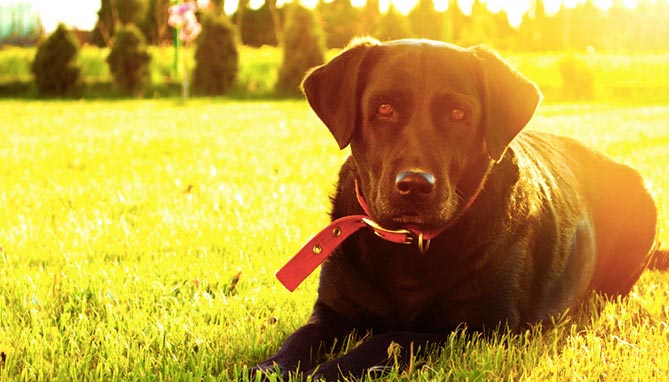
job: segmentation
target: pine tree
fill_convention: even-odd
[[[322,18],[324,31],[328,48],[344,48],[354,37],[362,35],[362,13],[359,9],[352,6],[350,0],[334,0],[330,3],[320,2],[317,8]]]
[[[408,19],[395,10],[393,6],[391,5],[387,12],[382,16],[375,27],[374,32],[372,35],[380,41],[384,41],[405,38],[409,38],[413,36],[410,24]]]
[[[444,15],[437,12],[434,7],[434,0],[419,0],[417,6],[410,12],[408,16],[411,23],[411,28],[416,37],[440,40],[444,38]]]
[[[299,86],[306,72],[311,68],[324,63],[324,40],[322,30],[313,13],[297,3],[288,4],[287,18],[283,35],[284,40],[282,64],[279,71],[279,77],[276,86],[277,93],[282,96],[300,96]]]
[[[141,96],[148,87],[150,83],[150,75],[149,66],[151,59],[146,46],[144,37],[140,30],[133,24],[119,27],[115,33],[112,47],[107,59],[114,82],[121,91],[125,95]]]
[[[44,95],[69,95],[76,91],[80,83],[80,67],[76,61],[80,49],[78,41],[72,32],[67,29],[64,24],[59,24],[56,30],[44,41],[39,46],[35,57],[31,65],[31,69],[39,94]]]
[[[236,80],[239,69],[239,56],[236,41],[234,27],[225,14],[206,14],[202,24],[202,32],[197,39],[197,46],[195,54],[196,67],[193,74],[193,86],[196,93],[207,95],[223,95],[232,88]]]

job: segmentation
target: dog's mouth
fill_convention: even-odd
[[[427,227],[425,228],[433,227],[440,224],[434,222],[434,219],[416,215],[402,215],[398,216],[392,217],[389,220],[392,225],[406,226]]]
[[[449,219],[445,219],[441,217],[430,214],[412,214],[396,214],[383,217],[377,222],[386,228],[395,230],[400,229],[408,229],[420,232],[428,232],[441,229],[449,224]]]
[[[428,232],[442,229],[448,225],[458,208],[457,197],[451,198],[446,195],[427,201],[421,201],[402,199],[392,195],[378,194],[371,198],[365,197],[359,188],[359,181],[356,180],[356,192],[359,203],[371,218],[382,227],[391,230],[409,229],[418,232]]]

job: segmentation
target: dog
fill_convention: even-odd
[[[441,42],[411,39],[383,42],[367,38],[356,40],[330,62],[308,72],[301,87],[312,109],[331,132],[341,149],[350,146],[351,154],[341,168],[331,211],[332,225],[308,244],[278,275],[291,290],[322,261],[317,300],[307,323],[286,339],[277,353],[253,368],[252,372],[306,372],[331,382],[344,377],[360,377],[370,368],[389,363],[388,347],[397,344],[405,360],[410,350],[444,342],[450,332],[465,324],[468,330],[486,331],[504,327],[517,331],[573,309],[594,291],[610,296],[626,296],[652,258],[656,232],[657,209],[639,173],[569,138],[533,131],[523,131],[543,96],[537,87],[494,52],[483,46],[464,48]],[[351,332],[372,333],[362,344],[338,358],[323,362],[323,350],[336,349]]]

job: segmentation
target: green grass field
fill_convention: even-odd
[[[0,101],[0,262],[0,381],[234,381],[246,368],[277,350],[283,338],[305,322],[316,296],[317,274],[313,275],[294,293],[286,292],[272,274],[325,223],[338,167],[346,157],[303,101],[233,101],[225,99],[195,99],[184,106],[175,100],[121,101]],[[602,312],[557,319],[555,327],[516,334],[502,332],[488,339],[456,333],[445,346],[414,362],[410,370],[395,368],[385,381],[669,381],[669,274],[649,270],[626,300],[607,302],[595,297],[590,303]],[[660,209],[660,235],[669,247],[669,106],[549,105],[543,105],[530,127],[571,135],[638,169],[646,178]]]

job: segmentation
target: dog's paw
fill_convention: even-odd
[[[248,369],[248,380],[253,382],[260,381],[258,382],[273,381],[281,381],[288,380],[288,372],[284,371],[278,363],[271,361],[265,361],[261,363]]]

